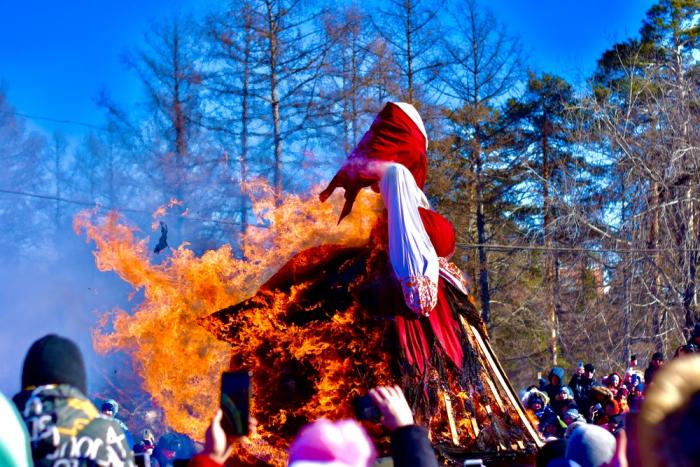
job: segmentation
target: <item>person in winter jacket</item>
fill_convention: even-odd
[[[85,395],[87,383],[82,355],[77,345],[68,339],[55,335],[48,335],[33,343],[26,356],[22,372],[22,390],[12,398],[30,433],[32,456],[36,466],[58,466],[62,465],[79,466],[108,465],[117,467],[134,465],[134,458],[123,431],[117,422],[100,415],[97,409]]]
[[[554,412],[560,417],[562,417],[565,411],[569,409],[571,404],[575,403],[573,395],[573,391],[567,386],[561,386],[559,393],[555,397],[551,402],[551,406]]]
[[[532,388],[524,396],[522,402],[525,408],[536,416],[538,420],[538,430],[547,438],[561,434],[558,428],[562,427],[562,433],[565,426],[549,405],[550,401],[547,394],[537,389]],[[552,431],[548,432],[548,430],[553,430],[553,427],[557,427],[557,434]]]
[[[644,374],[644,381],[646,386],[650,385],[656,372],[661,368],[664,363],[664,356],[662,352],[657,352],[653,354],[648,366]]]
[[[577,402],[580,396],[580,390],[583,380],[585,371],[585,367],[583,362],[579,362],[578,366],[576,367],[575,371],[570,380],[568,385],[571,389]]]
[[[117,422],[124,432],[129,445],[133,450],[133,438],[130,431],[125,423],[120,419],[116,417],[119,410],[119,405],[114,399],[109,399],[102,403],[101,408],[101,412],[104,417],[110,418]]]
[[[601,386],[595,379],[595,368],[593,364],[587,363],[584,367],[584,374],[580,382],[580,386],[576,388],[571,388],[574,392],[574,396],[577,403],[579,412],[585,415],[589,414],[591,405],[595,403],[591,399],[591,391],[596,387]]]
[[[543,391],[546,392],[550,400],[554,400],[559,393],[564,382],[564,369],[560,367],[553,367],[548,376],[548,384],[544,386]]]
[[[0,420],[3,420],[0,424],[0,466],[29,467],[33,465],[30,447],[29,438],[26,427],[15,406],[0,392]]]

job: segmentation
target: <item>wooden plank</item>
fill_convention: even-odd
[[[459,436],[455,421],[452,405],[451,399],[447,391],[442,391],[445,408],[447,413],[448,421],[450,429],[452,441],[454,445],[459,446]]]
[[[460,316],[463,326],[469,327],[474,337],[482,351],[488,361],[488,365],[492,370],[499,384],[504,390],[504,392],[510,400],[511,404],[516,411],[531,437],[538,447],[542,447],[544,443],[542,439],[535,430],[524,412],[520,401],[515,396],[515,392],[511,385],[504,377],[505,373],[492,352],[489,346],[486,345],[476,328],[465,321],[464,317]]]

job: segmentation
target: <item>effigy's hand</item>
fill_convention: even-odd
[[[391,163],[386,162],[355,157],[356,158],[350,158],[336,174],[326,188],[319,195],[320,202],[325,202],[337,188],[343,188],[345,191],[345,202],[338,223],[351,212],[355,200],[360,190],[363,188],[376,185],[386,171],[386,170]]]
[[[369,391],[369,394],[373,402],[382,415],[382,423],[388,430],[392,432],[401,427],[414,424],[414,418],[411,410],[400,387],[396,385],[389,387],[380,386]]]

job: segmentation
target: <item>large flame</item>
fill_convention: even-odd
[[[335,227],[342,198],[336,195],[323,205],[315,198],[305,198],[288,194],[280,202],[276,202],[272,191],[265,183],[257,182],[248,191],[253,196],[253,209],[257,217],[257,226],[250,226],[241,239],[242,257],[235,257],[231,246],[226,245],[197,257],[185,244],[176,249],[160,264],[152,263],[148,238],[137,238],[137,231],[117,211],[102,215],[94,210],[83,211],[74,219],[74,228],[79,234],[82,230],[96,244],[95,257],[99,271],[112,271],[133,286],[132,298],[138,291],[143,291],[143,301],[135,305],[133,312],[117,309],[103,314],[93,334],[94,348],[101,353],[121,351],[129,355],[136,371],[143,380],[144,388],[162,408],[169,428],[200,438],[218,404],[220,374],[229,368],[231,348],[197,324],[198,319],[250,296],[283,264],[299,251],[322,244],[353,246],[365,244],[380,207],[378,196],[368,193],[360,197],[351,216]],[[324,351],[323,345],[299,341],[299,347],[288,349],[295,354]],[[333,404],[332,400],[319,397],[314,401],[320,405]],[[256,327],[258,339],[264,339],[265,329]]]

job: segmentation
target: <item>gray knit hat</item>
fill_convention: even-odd
[[[603,464],[610,462],[615,453],[616,447],[616,441],[614,436],[607,430],[599,426],[591,424],[586,424],[578,427],[574,430],[569,439],[566,454],[566,459],[573,461],[584,467],[597,467]]]

